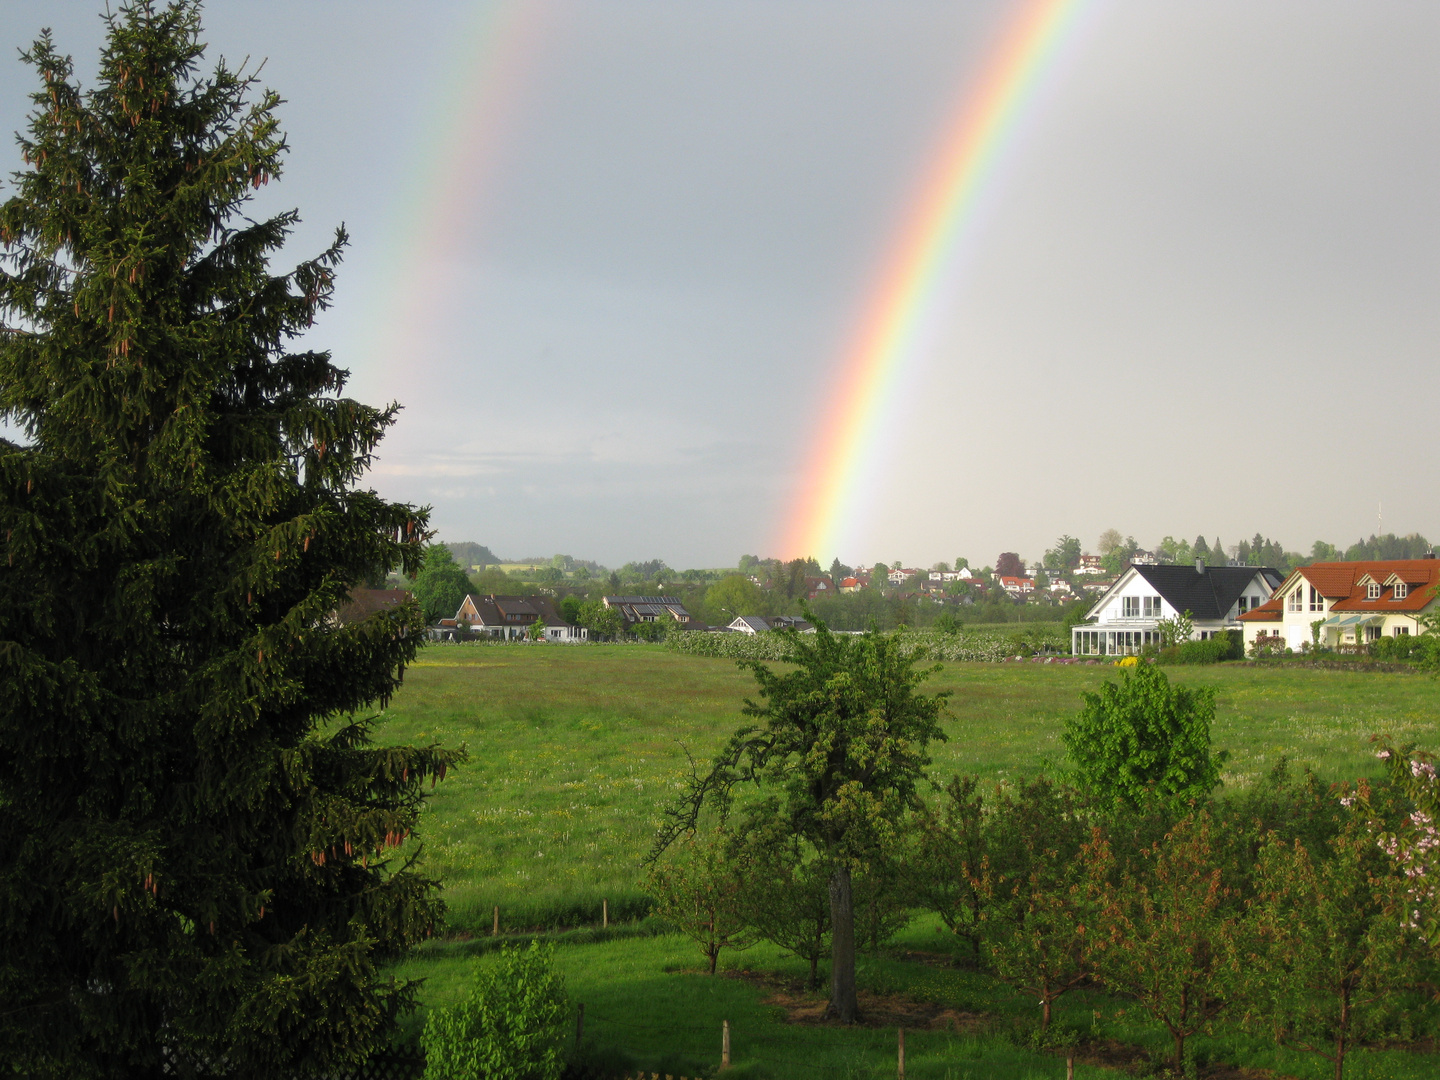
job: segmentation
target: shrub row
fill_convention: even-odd
[[[1069,641],[1062,634],[1052,631],[1034,631],[1016,635],[948,633],[932,631],[899,631],[903,636],[902,651],[907,655],[919,654],[930,659],[960,662],[998,662],[1018,656],[1030,656],[1040,652],[1068,653]],[[773,632],[757,634],[729,633],[692,633],[672,634],[666,641],[667,648],[674,652],[691,655],[765,661],[784,661],[791,653],[787,634]]]

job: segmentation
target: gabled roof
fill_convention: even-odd
[[[349,599],[335,611],[335,620],[343,626],[361,621],[380,611],[412,599],[410,591],[402,589],[377,589],[355,588],[350,591]]]
[[[529,626],[538,620],[549,626],[563,626],[568,625],[556,608],[552,598],[545,596],[487,595],[467,594],[456,615],[457,621],[467,602],[477,613],[471,624],[484,627],[505,626]]]
[[[1273,590],[1282,580],[1280,573],[1273,568],[1248,566],[1205,567],[1199,570],[1190,565],[1132,564],[1130,571],[1142,578],[1177,612],[1189,611],[1194,618],[1206,620],[1223,620],[1257,575],[1263,577]],[[1123,574],[1116,586],[1127,578]]]
[[[1440,559],[1320,563],[1298,568],[1294,573],[1301,576],[1328,600],[1332,600],[1331,611],[1373,612],[1378,611],[1419,611],[1435,599],[1434,588],[1440,581]],[[1371,581],[1386,583],[1378,599],[1368,599],[1365,586]],[[1395,600],[1392,581],[1404,582],[1408,587],[1406,596]]]

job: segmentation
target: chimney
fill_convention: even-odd
[[[1206,565],[1203,557],[1196,557],[1195,566],[1197,573],[1201,574],[1205,574]]]

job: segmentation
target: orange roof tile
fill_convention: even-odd
[[[1419,611],[1435,599],[1435,587],[1440,584],[1440,559],[1369,561],[1318,563],[1299,568],[1298,572],[1327,599],[1332,601],[1331,611]],[[1408,595],[1398,600],[1393,599],[1393,589],[1385,588],[1378,599],[1370,600],[1361,580],[1367,576],[1381,582],[1390,578],[1392,574],[1409,585]]]

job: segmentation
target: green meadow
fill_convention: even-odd
[[[424,866],[443,881],[451,913],[450,934],[415,951],[394,973],[423,979],[422,1008],[448,1004],[462,996],[476,965],[490,961],[492,912],[499,906],[505,936],[548,930],[573,1000],[586,1003],[587,1042],[625,1054],[628,1065],[678,1075],[712,1074],[718,1063],[721,1019],[733,1027],[737,1080],[744,1077],[894,1076],[896,1026],[907,1026],[907,1077],[1063,1077],[1063,1059],[1032,1047],[1033,1009],[996,981],[967,969],[933,919],[922,915],[880,954],[862,957],[859,979],[881,1024],[848,1031],[787,1020],[786,1006],[802,1001],[799,964],[768,945],[722,956],[719,978],[699,973],[700,952],[686,940],[645,923],[639,868],[661,809],[674,795],[693,757],[703,762],[742,720],[739,710],[754,681],[731,660],[676,655],[659,646],[458,646],[425,648],[376,728],[378,740],[468,745],[470,761],[437,787],[420,827]],[[1426,675],[1231,665],[1166,668],[1171,680],[1217,689],[1214,744],[1231,752],[1224,783],[1232,791],[1260,781],[1282,756],[1333,781],[1380,774],[1369,743],[1373,734],[1440,747],[1440,683]],[[934,779],[969,771],[996,781],[1062,762],[1060,731],[1085,692],[1120,674],[1112,665],[946,663],[928,685],[951,693],[946,742],[934,748]],[[1064,998],[1060,1028],[1091,1045],[1118,1046],[1114,1060],[1081,1057],[1076,1076],[1109,1076],[1127,1053],[1140,1060],[1165,1054],[1169,1038],[1121,1001],[1089,992]],[[1276,1076],[1327,1077],[1328,1062],[1225,1032],[1195,1040],[1197,1060],[1245,1064]],[[1366,1050],[1347,1064],[1347,1077],[1407,1079],[1434,1075],[1434,1057],[1401,1050]],[[602,899],[610,904],[612,931],[555,932],[566,927],[598,927]],[[423,1022],[423,1012],[408,1022],[409,1035]]]
[[[637,886],[638,869],[660,812],[688,770],[687,753],[704,762],[743,719],[739,710],[754,681],[731,660],[676,655],[659,646],[449,646],[428,647],[407,671],[405,684],[381,717],[379,740],[468,746],[471,760],[436,789],[422,828],[426,866],[445,883],[453,927],[461,931],[489,930],[496,905],[506,926],[522,928],[586,923],[607,898],[619,918],[637,912],[642,902]],[[1166,668],[1171,679],[1217,689],[1214,744],[1231,752],[1224,779],[1227,789],[1241,788],[1263,777],[1282,755],[1332,781],[1379,773],[1368,746],[1372,733],[1429,746],[1440,744],[1440,684],[1425,675],[1232,665]],[[1063,760],[1062,723],[1079,708],[1081,693],[1120,675],[1113,666],[1025,663],[944,665],[928,685],[951,693],[946,742],[934,747],[934,778],[967,771],[998,780]]]

